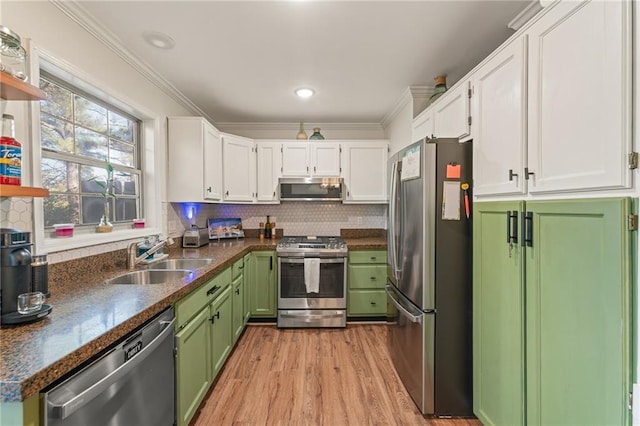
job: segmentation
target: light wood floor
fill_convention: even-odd
[[[373,324],[350,325],[345,329],[278,329],[273,325],[251,325],[247,327],[236,348],[229,358],[217,383],[201,407],[201,411],[194,421],[194,426],[217,425],[324,425],[328,426],[393,425],[474,426],[481,425],[477,420],[449,419],[426,420],[422,417],[399,379],[391,363],[386,346],[386,326]]]

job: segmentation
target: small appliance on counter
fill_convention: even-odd
[[[203,246],[209,243],[209,232],[208,228],[203,228],[193,227],[186,230],[183,236],[182,246],[186,248],[195,248]]]
[[[0,324],[19,324],[39,320],[51,312],[51,306],[44,304],[38,309],[25,314],[18,312],[18,295],[31,293],[32,277],[32,263],[30,233],[8,228],[0,228],[0,303],[1,309]]]

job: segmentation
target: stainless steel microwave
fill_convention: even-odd
[[[326,177],[322,178],[318,177],[301,177],[299,178],[282,178],[279,180],[280,196],[280,201],[330,201],[339,202],[343,201],[343,194],[344,186],[342,178],[332,177]]]

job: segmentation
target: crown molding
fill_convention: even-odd
[[[426,100],[433,92],[433,86],[408,86],[403,92],[389,112],[384,116],[380,123],[383,129],[386,129],[396,117],[401,110],[409,103],[413,104],[415,100]]]
[[[507,28],[517,31],[541,10],[550,2],[542,2],[539,0],[534,0],[526,7],[507,24]]]
[[[216,127],[222,131],[253,130],[284,131],[295,131],[299,130],[300,123],[272,123],[250,122],[216,122]],[[319,127],[323,129],[359,131],[381,131],[383,127],[378,123],[319,123],[305,122],[305,128]]]
[[[121,40],[108,30],[79,4],[74,0],[70,1],[66,0],[49,0],[52,4],[116,54],[149,81],[178,103],[196,115],[205,117],[212,121],[211,117],[188,98],[166,79],[146,63],[125,48]]]

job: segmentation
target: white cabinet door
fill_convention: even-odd
[[[320,140],[315,142],[309,142],[312,155],[312,169],[310,169],[311,175],[325,177],[336,177],[340,176],[340,143],[334,142],[328,142]]]
[[[224,201],[252,202],[255,197],[256,175],[256,165],[254,151],[254,142],[253,140],[232,135],[222,134],[223,143],[224,185],[225,190],[224,195]]]
[[[202,117],[168,117],[168,165],[167,188],[167,202],[199,202],[220,200],[222,160],[219,145],[219,135],[217,130]],[[211,192],[206,190],[211,186]]]
[[[203,168],[204,176],[204,191],[203,198],[206,200],[222,200],[222,184],[223,180],[222,161],[222,142],[220,134],[211,124],[205,122],[204,127],[204,164]]]
[[[257,202],[279,202],[278,185],[278,181],[281,176],[282,159],[282,155],[281,151],[282,143],[278,142],[266,142],[261,141],[256,142],[257,160]]]
[[[473,74],[474,126],[473,153],[474,194],[478,196],[504,194],[523,194],[526,190],[524,175],[526,144],[526,78],[525,37],[521,37],[507,46]]]
[[[308,142],[283,142],[282,147],[282,176],[286,177],[309,176],[311,172],[309,168],[310,156],[310,146]]]
[[[441,138],[463,138],[470,135],[470,123],[469,125],[470,113],[469,82],[467,81],[452,90],[445,93],[434,103],[433,108],[434,120],[433,124],[434,128],[433,132],[436,137]]]
[[[632,43],[631,13],[632,1],[590,1],[578,2],[568,1],[558,3],[526,32],[529,38],[528,168],[531,174],[528,184],[530,193],[567,191],[629,187],[631,183],[631,174],[625,161],[631,149]]]
[[[423,139],[427,137],[432,137],[434,134],[434,119],[433,108],[427,108],[414,118],[412,124],[412,142],[416,142]]]
[[[342,174],[347,193],[343,203],[384,203],[388,202],[387,187],[387,166],[389,145],[387,141],[351,141],[342,143],[343,150],[342,165]]]

